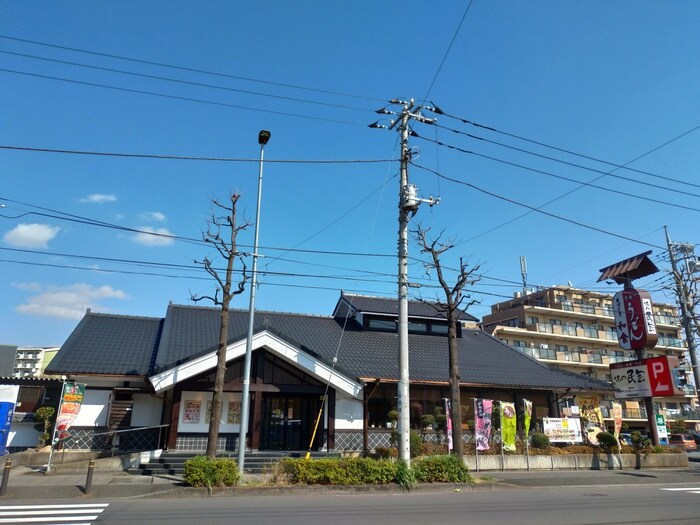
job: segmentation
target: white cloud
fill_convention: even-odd
[[[140,244],[148,246],[167,246],[173,243],[173,239],[167,236],[174,236],[167,228],[154,228],[146,226],[136,228],[144,233],[137,233],[134,237],[134,241]]]
[[[15,285],[17,288],[30,290],[37,293],[29,298],[25,303],[17,306],[16,310],[21,313],[29,315],[75,320],[80,320],[87,308],[98,309],[102,311],[107,309],[98,302],[105,299],[118,299],[123,300],[127,298],[126,293],[108,286],[95,287],[87,284],[81,283],[65,286],[56,286],[40,287],[35,283],[22,283]]]
[[[95,203],[99,204],[107,202],[117,202],[117,197],[112,194],[102,194],[96,193],[98,194],[91,194],[85,197],[80,199],[79,202],[84,203]]]
[[[24,248],[46,248],[49,241],[56,237],[61,228],[44,224],[33,223],[29,224],[24,223],[18,225],[14,228],[5,234],[3,238],[5,242],[11,245]]]
[[[166,220],[166,216],[163,213],[159,212],[145,212],[141,214],[142,219],[145,220],[155,222],[163,222]]]

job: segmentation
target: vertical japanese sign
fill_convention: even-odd
[[[86,384],[70,383],[64,383],[60,405],[56,421],[57,440],[68,438],[68,430],[78,414],[84,398]]]
[[[503,451],[514,452],[516,449],[516,412],[514,403],[506,402],[500,402],[501,412],[501,426]]]
[[[446,398],[443,398],[443,402],[446,419],[446,438],[448,449],[448,453],[451,453],[453,449],[452,420],[451,419],[450,401]]]
[[[658,340],[650,295],[646,291],[631,289],[616,293],[613,297],[613,309],[619,345],[625,350],[640,350],[646,348],[653,348]]]
[[[532,402],[526,399],[523,399],[524,409],[524,423],[525,439],[526,441],[529,434],[530,425],[531,423],[532,411]]]
[[[662,414],[656,414],[655,417],[658,436],[660,440],[668,440],[668,432],[666,424],[665,416]]]
[[[476,427],[475,432],[476,446],[476,450],[479,451],[489,450],[489,439],[491,431],[492,400],[484,399],[475,399],[475,423]]]
[[[600,399],[596,396],[578,396],[578,401],[580,408],[580,413],[581,417],[584,421],[584,426],[583,430],[589,443],[595,446],[598,445],[597,435],[605,430],[604,421],[600,407]]]

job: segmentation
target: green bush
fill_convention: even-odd
[[[596,437],[598,441],[600,447],[604,452],[609,453],[615,452],[618,450],[617,441],[614,435],[608,432],[599,432]]]
[[[635,452],[639,452],[643,450],[647,449],[651,447],[652,441],[648,438],[644,436],[638,431],[633,431],[630,435],[632,442],[633,449]]]
[[[531,437],[531,444],[533,448],[544,449],[550,446],[550,442],[549,437],[542,433],[533,433]]]
[[[43,406],[34,411],[34,418],[37,422],[33,427],[40,432],[38,447],[41,447],[46,445],[51,438],[51,434],[49,431],[54,423],[54,418],[56,411],[55,407],[47,406]]]
[[[472,479],[469,473],[467,466],[454,454],[447,455],[427,456],[415,460],[412,465],[415,473],[415,477],[418,482],[431,483],[441,482],[464,483],[471,483]]]
[[[240,480],[240,476],[237,464],[235,460],[227,458],[218,458],[211,460],[204,456],[196,456],[184,463],[184,481],[189,485],[195,487],[210,487],[232,486],[238,484]]]
[[[399,460],[396,464],[397,466],[395,479],[397,484],[398,484],[403,488],[409,490],[414,487],[417,481],[414,469],[403,460]]]
[[[410,430],[409,438],[410,454],[411,458],[414,458],[420,455],[422,447],[422,439],[419,433],[414,430]]]
[[[393,482],[396,478],[397,463],[388,460],[367,458],[328,459],[310,460],[299,458],[286,458],[280,462],[281,468],[290,483],[297,484],[351,485],[366,484],[384,484]]]

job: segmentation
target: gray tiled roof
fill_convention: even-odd
[[[255,333],[265,328],[330,365],[337,351],[338,362],[335,368],[353,378],[376,378],[398,380],[398,339],[396,333],[365,331],[350,321],[343,332],[343,320],[329,317],[258,311],[255,317]],[[458,339],[461,382],[465,384],[552,389],[595,390],[612,390],[608,384],[579,375],[548,368],[490,335],[478,330],[463,330],[463,337]],[[163,370],[192,358],[215,350],[218,342],[219,309],[170,305],[167,314],[161,343],[156,361],[156,370]],[[446,337],[410,334],[409,339],[409,373],[412,381],[446,382],[448,378],[448,353]],[[245,339],[247,332],[248,311],[232,310],[230,314],[229,343]]]
[[[163,320],[159,318],[152,318],[93,313],[89,310],[47,367],[46,374],[99,374],[147,376],[159,341],[160,331]]]
[[[396,316],[398,315],[398,301],[396,297],[392,298],[388,298],[350,294],[342,292],[340,300],[344,300],[351,304],[353,308],[360,312],[370,313],[385,314]],[[408,300],[408,315],[412,317],[431,318],[445,319],[444,309],[446,305],[436,302]],[[477,318],[466,312],[460,311],[458,319],[466,321],[478,321]]]
[[[47,368],[47,373],[68,374],[151,375],[215,350],[218,342],[220,309],[216,308],[174,305],[170,304],[165,319],[87,313]],[[365,331],[350,319],[344,328],[344,319],[333,317],[259,311],[255,315],[255,332],[267,330],[330,365],[337,351],[337,371],[353,378],[398,380],[398,338],[396,333]],[[612,390],[608,384],[579,375],[549,368],[480,330],[462,330],[463,337],[458,339],[461,380],[463,384],[535,389]],[[447,337],[411,334],[409,338],[410,375],[411,381],[448,382]],[[233,309],[230,313],[229,343],[245,340],[247,333],[248,311]]]

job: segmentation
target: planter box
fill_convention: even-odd
[[[464,461],[470,471],[519,470],[533,470],[579,470],[635,469],[648,468],[688,468],[688,454],[650,454],[646,455],[624,454],[620,455],[592,454],[563,454],[550,456],[530,456],[528,461],[527,455],[491,455],[465,456]]]

